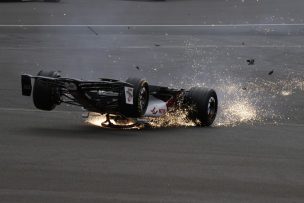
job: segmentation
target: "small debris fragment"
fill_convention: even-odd
[[[245,42],[242,42],[243,47],[245,44]]]
[[[92,27],[88,26],[87,28],[93,33],[96,35],[98,35],[98,31],[97,33]]]
[[[136,69],[139,70],[140,70],[139,66],[136,66]]]
[[[128,26],[127,28],[129,31],[130,27],[130,26]]]
[[[246,87],[242,87],[242,90],[247,90],[247,88]]]
[[[272,75],[274,72],[274,70],[271,70],[268,74],[268,75]]]
[[[155,44],[157,43],[153,44],[157,47],[161,46],[159,45],[161,44]]]
[[[248,65],[254,65],[255,63],[255,59],[248,59],[247,61]]]

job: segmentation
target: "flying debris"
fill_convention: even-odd
[[[255,59],[248,59],[247,61],[248,65],[254,65],[255,63]]]
[[[274,72],[274,70],[271,70],[268,74],[268,75],[272,75]]]

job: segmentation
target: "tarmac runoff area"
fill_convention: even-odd
[[[226,1],[170,1],[162,2],[140,1],[93,1],[89,4],[79,0],[55,3],[31,2],[27,3],[11,2],[0,3],[0,196],[0,202],[196,202],[304,202],[304,196],[304,132],[304,96],[303,39],[304,29],[302,12],[298,12],[302,5],[301,1],[262,1],[258,2]],[[213,88],[219,93],[220,107],[218,117],[212,128],[185,127],[183,122],[151,129],[129,130],[106,129],[85,123],[81,117],[82,110],[69,106],[60,106],[50,113],[35,109],[30,98],[20,96],[20,73],[36,74],[40,69],[61,70],[64,76],[88,79],[106,77],[124,80],[129,76],[145,77],[149,83],[184,88],[199,85]],[[171,7],[170,15],[164,11]],[[215,15],[218,8],[221,12]]]

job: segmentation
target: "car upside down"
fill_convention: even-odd
[[[211,126],[216,117],[218,106],[218,100],[216,92],[212,89],[201,87],[195,87],[188,89],[177,89],[161,86],[153,85],[149,85],[146,80],[139,78],[129,78],[125,81],[121,81],[112,79],[101,78],[95,81],[85,81],[77,79],[61,77],[59,71],[46,71],[42,70],[35,76],[25,74],[21,74],[22,96],[32,96],[34,105],[38,109],[46,111],[51,111],[58,105],[63,103],[82,107],[88,112],[98,113],[106,116],[106,121],[101,124],[110,127],[121,127],[121,125],[111,121],[126,121],[133,120],[132,125],[142,124],[146,118],[153,117],[161,117],[170,112],[184,109],[187,113],[187,118],[192,121],[198,126]]]

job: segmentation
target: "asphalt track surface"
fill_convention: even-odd
[[[302,1],[265,0],[253,1],[229,1],[169,0],[165,2],[116,0],[108,1],[96,1],[64,0],[60,3],[27,2],[0,2],[0,129],[0,202],[238,202],[304,202],[304,133],[303,48],[304,44],[303,5]],[[106,77],[125,79],[129,76],[145,77],[151,83],[188,88],[194,85],[205,85],[216,89],[220,99],[220,112],[215,126],[210,128],[166,128],[130,130],[105,129],[85,124],[80,117],[82,111],[73,107],[61,106],[52,112],[45,112],[34,109],[31,98],[21,97],[20,84],[20,73],[36,74],[40,69],[61,70],[63,75],[87,79]],[[239,115],[229,108],[235,104],[243,114]],[[247,66],[246,59],[255,59],[254,66]],[[171,26],[176,25],[213,25],[218,26]],[[168,26],[139,26],[135,25],[172,25]],[[97,25],[120,25],[107,27]]]

